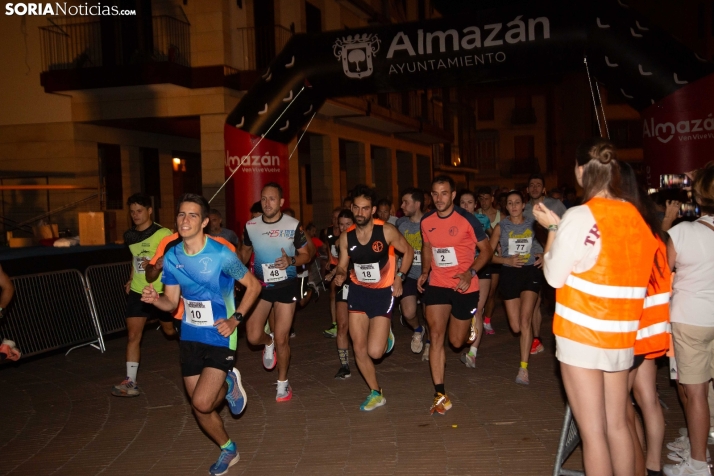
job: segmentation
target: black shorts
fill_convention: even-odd
[[[391,318],[394,304],[393,291],[391,287],[387,288],[373,289],[358,285],[352,283],[349,288],[348,299],[348,309],[350,313],[365,313],[369,319],[378,316],[383,316]]]
[[[412,296],[417,296],[418,299],[421,294],[418,290],[417,285],[417,279],[415,278],[406,277],[403,283],[403,289],[402,293],[401,298]]]
[[[533,265],[530,265],[519,268],[515,267],[504,266],[501,271],[501,275],[499,283],[501,296],[505,300],[509,300],[519,298],[524,291],[531,291],[537,294],[540,292],[544,279],[542,270]]]
[[[155,307],[153,304],[144,303],[141,299],[141,294],[133,291],[130,291],[127,297],[125,312],[125,318],[138,317],[146,318],[150,320],[154,319],[158,319],[163,322],[172,322],[173,318],[172,315]]]
[[[335,302],[342,302],[347,303],[348,299],[351,282],[347,281],[340,287],[336,287],[335,292]]]
[[[263,287],[260,295],[260,299],[272,303],[278,302],[281,303],[291,303],[300,301],[302,297],[301,290],[301,279],[292,279],[286,284],[282,284],[277,287],[273,286],[269,287]]]
[[[221,370],[227,373],[234,367],[234,361],[235,351],[227,347],[220,347],[192,341],[185,341],[181,340],[179,344],[180,350],[180,357],[182,376],[185,377],[200,375],[204,368],[213,368]]]
[[[486,280],[490,280],[492,277],[491,268],[490,270],[490,265],[487,264],[487,265],[482,268],[477,272],[478,279]]]
[[[488,266],[489,266],[491,275],[500,275],[503,264],[496,264],[491,262]]]
[[[643,355],[635,355],[633,360],[633,364],[630,369],[631,371],[636,369],[644,363],[645,359],[645,354],[641,354]]]
[[[433,305],[452,305],[451,313],[457,320],[469,320],[476,314],[479,297],[479,291],[468,293],[460,293],[453,289],[429,285],[425,289],[423,301],[426,306]]]

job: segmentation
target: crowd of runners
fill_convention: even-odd
[[[147,320],[158,319],[165,334],[178,339],[182,377],[199,426],[222,450],[210,473],[219,476],[240,459],[236,445],[230,438],[217,411],[225,399],[236,416],[246,408],[247,397],[236,365],[237,328],[244,321],[248,343],[262,347],[262,364],[269,371],[277,367],[276,403],[290,401],[294,393],[288,378],[295,312],[319,295],[320,286],[329,290],[331,325],[322,332],[337,342],[336,380],[351,377],[349,346],[351,342],[357,367],[370,391],[359,409],[368,412],[386,404],[385,392],[377,378],[375,363],[395,348],[392,315],[398,308],[402,325],[412,328],[411,351],[429,363],[434,390],[429,413],[445,414],[452,406],[445,384],[445,344],[461,350],[460,362],[474,369],[482,336],[495,333],[492,320],[497,294],[502,299],[510,328],[519,340],[519,356],[513,356],[515,384],[530,385],[529,356],[545,351],[540,338],[542,300],[553,301],[548,284],[556,289],[553,327],[565,390],[583,441],[585,467],[587,474],[710,475],[706,448],[709,412],[706,400],[714,370],[714,323],[712,295],[714,252],[700,241],[712,243],[714,204],[714,162],[694,179],[694,193],[703,213],[699,226],[687,222],[672,228],[674,202],[659,215],[650,200],[639,192],[635,175],[607,140],[593,139],[579,148],[574,172],[585,193],[580,207],[572,195],[557,190],[546,194],[544,177],[532,175],[525,191],[484,188],[458,191],[450,175],[435,176],[428,191],[412,188],[402,191],[399,211],[367,185],[357,185],[332,213],[330,226],[318,233],[314,225],[304,226],[284,204],[282,187],[276,183],[265,184],[240,237],[222,226],[222,217],[201,195],[185,194],[179,198],[174,232],[153,222],[150,197],[135,193],[127,200],[134,225],[123,237],[133,256],[131,275],[125,286],[127,331],[126,378],[110,390],[114,396],[133,397],[141,394],[138,377],[142,333]],[[675,266],[672,318],[677,358],[672,360],[689,427],[668,447],[677,465],[660,465],[664,423],[656,392],[654,359],[674,350],[670,342],[670,299]],[[630,391],[644,414],[646,457],[639,443]],[[0,317],[12,298],[12,283],[0,269]],[[1,342],[1,359],[16,360],[21,356],[12,340]]]

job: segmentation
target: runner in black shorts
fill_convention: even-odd
[[[337,379],[345,379],[351,376],[349,364],[349,344],[348,335],[349,329],[348,306],[348,300],[351,282],[348,275],[345,281],[341,286],[337,287],[333,281],[330,288],[334,287],[335,291],[336,340],[338,355],[340,362],[340,367],[335,377]],[[354,223],[354,217],[351,210],[340,210],[338,217],[338,225],[340,234],[345,233]],[[333,269],[325,278],[328,281],[332,281],[337,269],[337,261]]]
[[[349,332],[352,338],[357,365],[371,391],[367,398],[359,408],[364,411],[370,411],[387,403],[377,380],[373,359],[379,359],[386,353],[391,351],[394,345],[394,337],[391,330],[391,315],[395,297],[402,295],[402,279],[412,263],[413,250],[394,226],[374,219],[376,199],[374,190],[364,185],[357,185],[351,195],[353,199],[352,210],[356,223],[339,237],[340,257],[334,280],[337,286],[341,286],[347,279],[348,267],[351,281],[348,296],[349,320]],[[400,270],[395,274],[395,249],[404,255]]]
[[[484,334],[490,335],[495,334],[491,321],[495,305],[495,295],[498,288],[500,272],[502,265],[491,261],[485,268],[487,269],[486,273],[490,274],[491,280],[491,285],[484,308],[483,315],[483,328]],[[491,187],[485,187],[480,187],[477,191],[477,196],[480,207],[477,211],[478,214],[482,214],[488,217],[491,227],[492,232],[501,219],[501,212],[494,207],[495,200]]]
[[[430,365],[435,393],[430,413],[444,414],[452,405],[445,391],[444,377],[445,357],[444,346],[445,336],[448,326],[449,340],[454,347],[461,348],[469,336],[470,321],[477,311],[479,296],[478,280],[472,277],[489,261],[492,251],[482,226],[475,216],[454,204],[456,192],[453,178],[442,174],[433,180],[431,194],[436,209],[425,214],[421,221],[423,248],[422,274],[417,283],[422,290],[428,278],[429,282],[425,292],[426,315],[431,335]],[[480,253],[475,259],[477,247]]]
[[[493,261],[504,265],[501,271],[501,292],[511,328],[515,334],[520,333],[520,348],[521,360],[516,382],[523,385],[529,385],[528,364],[533,339],[532,322],[534,309],[543,280],[542,270],[543,250],[535,236],[534,219],[525,217],[523,213],[525,205],[522,195],[517,191],[510,191],[507,196],[507,206],[510,216],[505,218],[497,225],[491,238],[491,246],[501,245],[501,256],[493,256]]]
[[[405,321],[413,330],[411,349],[413,353],[418,354],[424,350],[427,360],[429,349],[425,344],[429,345],[428,339],[425,343],[426,325],[421,325],[417,316],[418,302],[422,297],[417,287],[417,281],[422,271],[421,263],[422,241],[420,224],[423,214],[422,210],[424,199],[424,192],[414,187],[405,191],[402,195],[402,201],[401,208],[405,215],[397,220],[396,226],[399,231],[414,250],[414,259],[403,284],[403,291],[400,300],[400,311]]]

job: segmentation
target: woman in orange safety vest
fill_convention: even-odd
[[[595,138],[580,145],[576,153],[575,175],[584,190],[583,205],[570,208],[562,219],[541,204],[534,206],[534,214],[539,223],[548,230],[544,259],[544,273],[547,280],[556,290],[556,306],[553,329],[556,339],[556,351],[568,400],[577,423],[583,444],[585,470],[588,475],[630,475],[634,473],[634,443],[627,424],[626,407],[628,400],[628,373],[633,364],[634,348],[652,268],[657,242],[638,209],[623,190],[621,167],[614,146],[605,139]]]

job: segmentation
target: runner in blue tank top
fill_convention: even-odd
[[[299,221],[281,212],[284,202],[282,189],[279,184],[272,182],[265,185],[261,192],[262,215],[251,220],[246,223],[243,243],[238,254],[245,264],[254,252],[254,274],[264,285],[258,302],[246,323],[247,338],[252,345],[264,345],[263,358],[263,366],[269,370],[278,367],[277,402],[289,401],[292,397],[292,391],[287,378],[290,356],[289,335],[297,303],[301,300],[300,282],[297,278],[296,267],[309,263],[316,250],[311,240],[308,240]],[[274,310],[274,321],[270,326],[274,333],[266,334],[264,328],[271,311]]]
[[[167,312],[175,310],[182,296],[184,300],[184,311],[180,345],[180,358],[184,383],[197,421],[204,432],[221,447],[221,455],[209,471],[211,475],[222,475],[239,460],[237,448],[228,435],[216,408],[225,397],[233,414],[239,414],[245,409],[246,395],[241,385],[240,374],[233,366],[238,324],[246,312],[252,307],[260,292],[260,284],[230,250],[210,239],[202,232],[209,222],[209,204],[203,196],[185,193],[179,200],[176,223],[181,240],[165,252],[162,281],[165,286],[163,295],[159,295],[151,283],[143,289],[141,300]],[[236,311],[232,290],[236,279],[246,288],[246,293]]]

